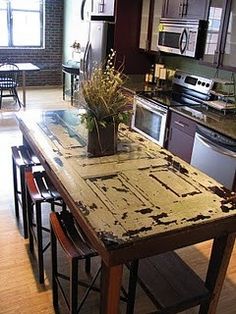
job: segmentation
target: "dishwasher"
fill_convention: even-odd
[[[191,165],[192,165],[216,180],[227,188],[234,191],[236,190],[236,140],[231,139],[212,130],[198,125],[196,130],[191,160]]]

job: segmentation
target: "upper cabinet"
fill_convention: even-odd
[[[206,40],[205,51],[203,58],[203,61],[218,66],[219,62],[220,53],[220,49],[222,33],[224,22],[224,15],[225,11],[224,6],[225,0],[211,0],[210,3],[208,14],[208,27]]]
[[[211,0],[208,13],[208,21],[209,21],[206,41],[205,52],[203,58],[203,63],[209,63],[217,67],[228,70],[236,71],[236,61],[235,57],[236,53],[236,1],[226,0]]]
[[[208,2],[208,0],[201,0],[203,1],[195,0],[165,0],[164,2],[164,6],[163,13],[162,17],[168,18],[185,19],[206,19],[206,14]]]
[[[162,13],[163,3],[164,0],[143,0],[142,5],[141,25],[140,30],[140,35],[139,48],[143,49],[147,51],[157,51],[157,41],[158,29],[159,21],[161,17]]]
[[[235,59],[236,53],[236,1],[230,1],[226,1],[225,8],[225,13],[226,17],[225,20],[226,22],[223,29],[222,35],[222,39],[223,41],[221,46],[219,62],[220,67],[231,70],[236,70],[236,57]],[[231,7],[229,3],[229,2],[231,2]]]

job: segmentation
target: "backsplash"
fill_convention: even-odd
[[[200,65],[198,60],[191,59],[186,57],[182,57],[169,55],[170,56],[162,56],[159,61],[159,63],[161,59],[161,62],[169,69],[177,69],[185,71],[190,73],[193,74],[205,77],[212,78],[216,77],[216,75],[217,69],[209,66],[206,66],[201,64]],[[218,77],[222,79],[229,80],[231,79],[232,72],[220,70],[218,70]]]

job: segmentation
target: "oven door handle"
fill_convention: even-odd
[[[153,107],[150,103],[150,105],[146,103],[142,100],[137,100],[136,98],[136,106],[135,104],[136,108],[138,106],[154,113],[158,113],[163,116],[167,114],[167,110],[163,109],[163,111],[159,106],[159,108],[156,106],[154,105]]]
[[[179,46],[180,54],[182,55],[185,51],[187,47],[188,41],[188,33],[186,29],[187,28],[184,28],[179,38]],[[183,45],[184,37],[186,40],[184,47]]]
[[[197,139],[199,141],[205,146],[206,146],[214,151],[218,153],[232,158],[236,158],[236,153],[225,148],[221,146],[214,143],[208,139],[204,137],[198,133],[196,133],[195,136],[195,140]]]

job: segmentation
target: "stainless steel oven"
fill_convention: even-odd
[[[157,46],[160,51],[191,57],[195,58],[199,58],[203,56],[206,37],[207,25],[207,21],[197,20],[185,20],[161,19],[160,21],[159,28]]]
[[[165,134],[166,124],[168,109],[162,106],[155,102],[153,102],[139,96],[134,96],[134,102],[133,111],[134,113],[132,118],[131,127],[138,132],[163,147],[165,140]]]

